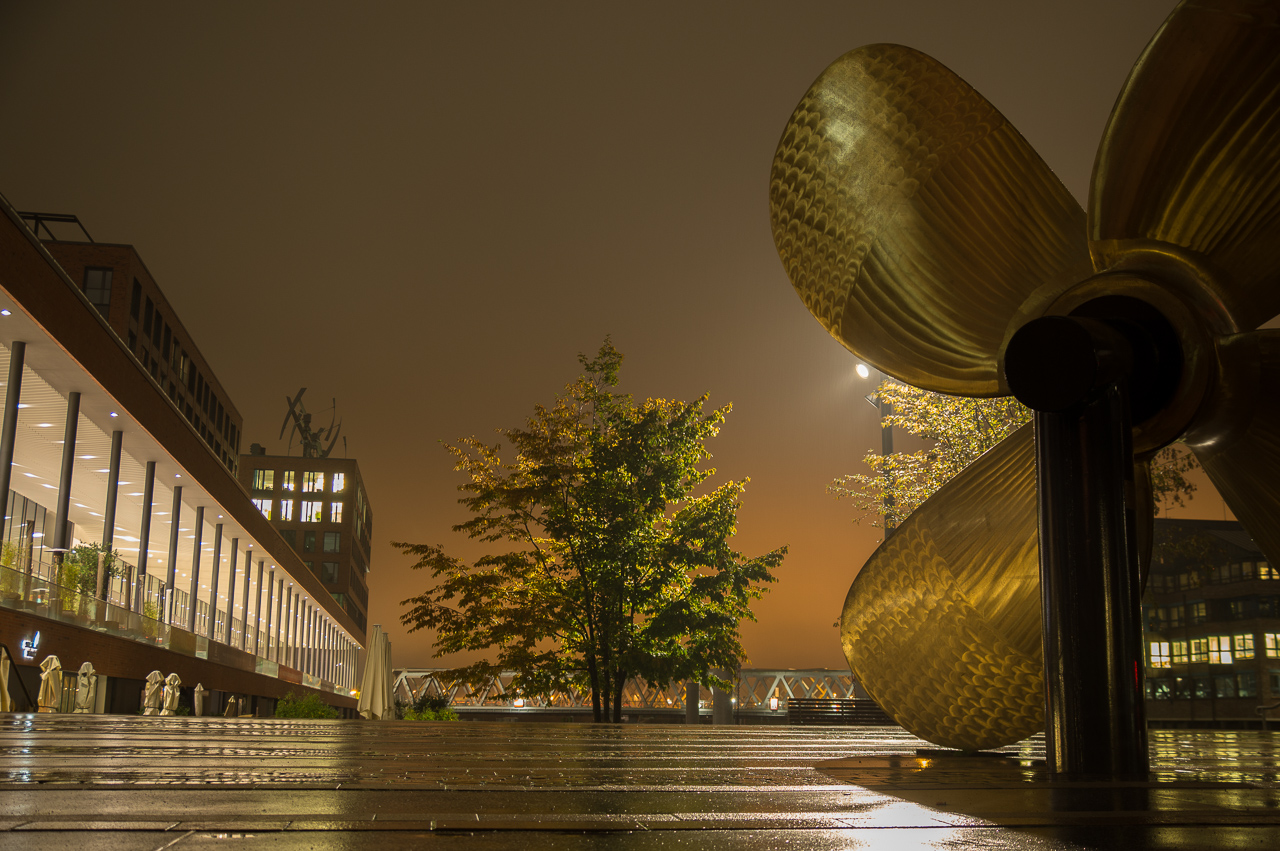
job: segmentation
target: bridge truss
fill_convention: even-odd
[[[510,686],[516,672],[505,671],[484,681],[471,683],[446,679],[447,668],[403,668],[393,670],[393,695],[398,702],[412,703],[424,696],[447,698],[451,706],[462,707],[591,708],[590,690],[585,688],[552,693],[549,698],[521,695]],[[739,710],[764,710],[785,709],[790,698],[849,700],[868,697],[847,669],[741,669],[733,695]],[[683,709],[685,705],[685,683],[673,683],[665,689],[658,689],[639,679],[631,678],[623,689],[623,707],[631,709]],[[711,689],[700,688],[699,705],[705,708],[711,706]]]

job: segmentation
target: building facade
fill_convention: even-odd
[[[1174,726],[1254,725],[1260,723],[1259,708],[1280,702],[1280,571],[1269,563],[1237,521],[1157,520],[1152,564],[1143,605],[1147,662],[1146,681],[1148,719],[1157,725]]]
[[[37,237],[35,216],[19,214],[0,196],[0,375],[4,380],[0,454],[0,494],[7,494],[7,514],[0,535],[0,640],[12,653],[22,683],[36,683],[39,662],[52,654],[70,675],[88,661],[100,674],[100,710],[136,712],[144,680],[152,670],[179,674],[187,697],[198,682],[211,691],[215,709],[222,696],[244,698],[241,708],[265,714],[287,692],[317,691],[329,704],[351,711],[365,633],[255,507],[235,476],[241,417],[132,247]],[[118,552],[120,561],[83,562],[94,549]]]
[[[343,609],[363,633],[368,629],[368,574],[370,569],[372,510],[356,460],[343,458],[267,455],[260,445],[252,444],[250,453],[239,458],[240,482],[250,493],[254,504]]]

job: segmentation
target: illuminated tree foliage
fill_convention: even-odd
[[[607,339],[593,360],[580,356],[584,371],[550,407],[537,406],[525,428],[498,431],[514,450],[510,456],[471,437],[448,449],[467,478],[460,501],[474,516],[454,529],[502,548],[470,564],[447,555],[441,546],[394,543],[435,579],[434,587],[401,603],[409,608],[400,618],[411,630],[434,629],[436,656],[475,650],[494,651],[494,658],[449,672],[453,678],[475,681],[502,670],[517,671],[514,687],[529,696],[578,685],[591,688],[595,721],[620,721],[623,686],[634,675],[657,687],[687,679],[728,687],[715,671],[736,670],[745,657],[738,629],[785,556],[785,546],[757,558],[745,558],[730,547],[745,479],[694,495],[716,470],[699,466],[710,456],[704,442],[716,435],[731,406],[705,411],[706,395],[691,402],[649,399],[640,404],[615,391],[622,356]]]
[[[827,488],[835,497],[849,499],[860,513],[855,522],[870,518],[873,526],[882,527],[885,515],[895,527],[944,484],[982,454],[1033,418],[1031,411],[1011,397],[989,399],[952,396],[923,390],[892,380],[882,381],[875,396],[892,408],[884,422],[929,442],[928,447],[914,452],[897,452],[884,456],[871,450],[861,459],[872,471],[868,474],[848,474],[835,479]],[[1196,488],[1185,476],[1197,464],[1189,452],[1169,446],[1157,453],[1151,465],[1156,508],[1181,504]]]

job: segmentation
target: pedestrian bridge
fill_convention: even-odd
[[[562,715],[592,710],[590,688],[577,688],[554,692],[548,697],[521,694],[511,687],[516,672],[506,671],[480,682],[466,682],[448,679],[448,668],[398,668],[393,671],[393,695],[396,702],[411,703],[425,696],[446,698],[451,706],[467,714],[516,711],[533,714]],[[847,669],[759,669],[745,668],[740,670],[734,690],[728,693],[736,715],[785,715],[790,699],[824,699],[841,700],[866,699],[867,695]],[[623,711],[631,714],[684,716],[687,684],[680,682],[659,690],[637,677],[627,681],[623,691]],[[699,712],[711,713],[714,696],[712,688],[698,687]]]

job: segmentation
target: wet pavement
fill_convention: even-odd
[[[1043,769],[1043,745],[1037,738],[996,755],[962,756],[941,752],[895,728],[737,727],[480,723],[349,722],[254,719],[0,715],[0,850],[91,847],[95,849],[294,848],[622,849],[1085,848],[1280,848],[1280,734],[1249,732],[1153,732],[1151,783],[1049,783]]]

